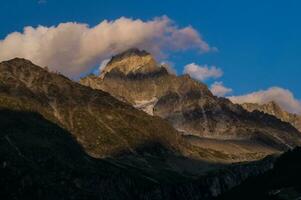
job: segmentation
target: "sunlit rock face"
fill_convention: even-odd
[[[155,60],[149,53],[145,51],[141,51],[137,49],[130,49],[118,55],[114,56],[106,66],[101,75],[101,77],[103,77],[108,73],[112,71],[118,72],[122,73],[126,75],[130,74],[147,73],[151,73],[159,70],[158,69],[157,64]]]
[[[265,104],[247,103],[242,104],[243,108],[251,112],[257,110],[263,112],[267,114],[272,115],[285,122],[288,122],[300,131],[301,131],[301,116],[284,111],[276,102],[272,101]]]
[[[187,75],[177,76],[169,73],[163,66],[159,65],[149,53],[134,48],[113,57],[99,77],[94,75],[86,77],[80,80],[81,84],[97,89],[104,90],[120,100],[130,104],[152,115],[161,117],[169,122],[179,131],[184,135],[196,136],[196,137],[222,141],[230,143],[240,141],[236,153],[240,154],[242,150],[245,153],[265,155],[291,148],[301,143],[300,134],[294,127],[274,117],[258,112],[251,113],[247,111],[240,106],[232,103],[228,99],[215,97],[209,90],[205,84],[194,80]],[[212,145],[202,141],[200,144],[205,148]],[[246,144],[251,146],[246,149]]]

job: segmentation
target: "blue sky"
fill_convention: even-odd
[[[206,42],[213,46],[219,48],[217,52],[200,53],[193,49],[177,52],[170,52],[167,59],[173,63],[179,74],[181,74],[184,66],[190,63],[196,63],[200,65],[216,66],[223,71],[223,77],[206,81],[208,85],[215,81],[222,81],[224,85],[233,89],[232,95],[245,94],[274,86],[278,86],[292,91],[297,99],[301,99],[301,78],[301,1],[295,0],[264,0],[232,0],[222,1],[216,0],[182,1],[171,0],[159,1],[154,0],[150,1],[134,0],[129,1],[119,0],[114,1],[94,0],[87,1],[81,0],[46,0],[42,1],[30,0],[21,0],[7,1],[3,0],[1,4],[0,21],[0,39],[2,40],[9,34],[15,31],[21,32],[25,26],[54,26],[64,22],[75,22],[86,23],[93,27],[104,20],[115,20],[123,16],[128,18],[148,20],[165,15],[172,20],[181,28],[190,25],[201,34]]]

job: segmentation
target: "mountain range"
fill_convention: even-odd
[[[231,189],[247,179],[271,170],[279,158],[279,154],[299,146],[301,142],[301,134],[295,127],[278,116],[258,111],[250,112],[243,106],[232,103],[227,99],[214,96],[205,84],[192,79],[187,75],[177,76],[168,72],[166,68],[158,64],[148,52],[137,49],[130,49],[112,57],[99,76],[92,75],[82,78],[78,83],[60,74],[38,66],[28,60],[17,58],[0,63],[0,149],[1,199],[211,199]]]
[[[247,112],[241,105],[234,104],[227,99],[214,96],[207,87],[206,85],[191,78],[187,75],[177,76],[168,72],[164,66],[159,65],[151,55],[145,51],[141,51],[138,49],[130,49],[113,57],[104,68],[99,76],[91,75],[80,80],[81,84],[97,89],[108,92],[114,97],[139,109],[144,111],[150,115],[157,116],[168,121],[171,125],[181,133],[184,139],[195,146],[200,146],[210,149],[218,150],[242,160],[262,157],[269,154],[289,149],[300,144],[300,133],[294,127],[287,123],[285,123],[273,116],[258,112]]]

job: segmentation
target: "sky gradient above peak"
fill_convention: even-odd
[[[64,53],[60,52],[60,59],[72,60],[79,55],[83,56],[71,66],[79,65],[75,74],[85,74],[96,70],[109,55],[103,53],[106,49],[101,50],[97,45],[92,48],[88,45],[95,43],[95,38],[99,38],[95,32],[102,34],[104,29],[99,27],[101,23],[107,22],[106,29],[117,34],[114,36],[116,41],[110,43],[115,47],[119,41],[123,47],[131,47],[133,43],[140,47],[144,47],[158,55],[160,62],[171,63],[178,74],[187,72],[187,66],[195,72],[212,72],[212,70],[221,70],[220,75],[206,78],[205,83],[219,89],[220,95],[227,91],[227,95],[236,96],[275,87],[285,88],[291,91],[296,99],[301,99],[301,15],[300,10],[301,2],[297,0],[284,1],[278,0],[269,0],[265,1],[253,0],[240,1],[236,0],[223,1],[213,0],[191,1],[174,1],[170,0],[162,1],[155,0],[142,2],[137,0],[125,1],[118,0],[102,1],[92,0],[88,2],[83,0],[74,1],[70,0],[17,0],[13,1],[3,0],[1,6],[0,19],[1,23],[0,32],[0,56],[9,47],[1,48],[6,37],[14,32],[24,33],[24,27],[33,27],[27,31],[32,31],[33,37],[39,37],[35,44],[41,44],[41,38],[46,28],[51,29],[57,29],[61,23],[69,28],[62,31],[73,29],[66,35],[73,36],[76,41],[89,32],[91,42],[81,39],[83,46],[73,45],[72,37],[62,38],[56,42],[70,40],[71,49],[77,48],[78,52],[69,57],[64,57]],[[128,43],[128,38],[121,40],[124,32],[121,28],[109,26],[118,22],[127,24],[122,27],[133,27],[134,33],[138,22],[146,33],[141,33],[140,40]],[[154,45],[150,45],[155,36],[161,38]],[[54,56],[56,51],[65,49],[53,49],[50,54]],[[59,61],[51,61],[49,65],[56,65]],[[205,69],[192,68],[192,65],[207,68]],[[204,77],[204,75],[193,74],[197,77]],[[31,50],[38,47],[29,46]],[[39,25],[43,27],[37,31]],[[61,31],[54,32],[54,36]],[[53,59],[48,54],[48,59]],[[94,30],[98,27],[98,32]],[[150,41],[145,42],[145,38]],[[65,73],[70,73],[66,69]],[[131,30],[127,33],[131,34]]]

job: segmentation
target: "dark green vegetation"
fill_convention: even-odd
[[[251,177],[241,184],[220,197],[218,199],[224,200],[241,199],[259,200],[263,199],[268,200],[287,200],[300,199],[301,195],[301,156],[301,148],[298,147],[293,150],[289,151],[285,153],[279,158],[276,161],[273,169],[266,172],[264,174],[253,177]]]

